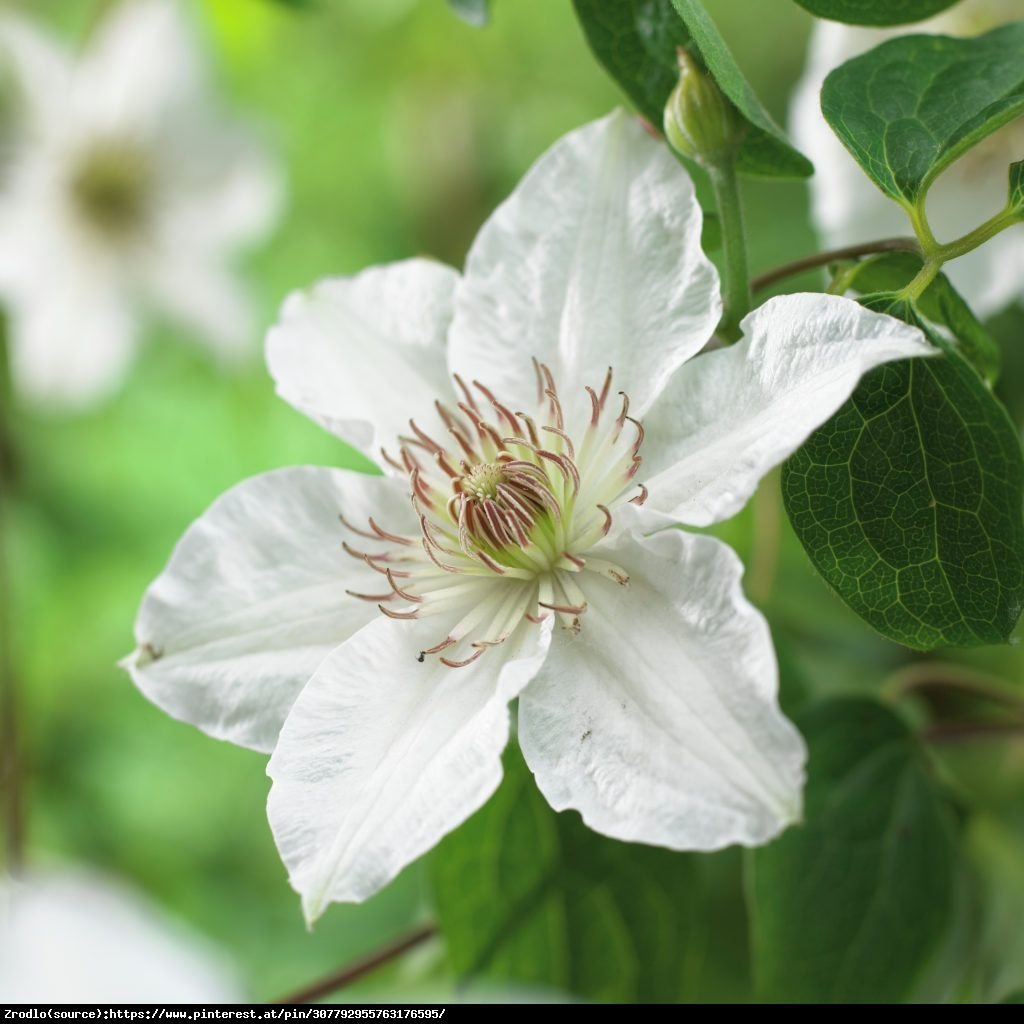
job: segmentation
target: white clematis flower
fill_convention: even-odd
[[[518,741],[543,793],[555,809],[576,808],[591,827],[616,838],[697,850],[766,842],[800,815],[805,747],[776,704],[777,670],[767,623],[742,595],[740,560],[719,540],[671,529],[647,536],[664,523],[710,524],[740,509],[766,471],[787,455],[847,397],[865,369],[929,350],[918,331],[840,298],[800,294],[774,299],[745,319],[744,341],[700,357],[722,314],[716,272],[700,250],[701,213],[687,175],[668,151],[621,111],[566,136],[545,155],[480,231],[463,275],[421,258],[326,282],[289,300],[268,341],[268,361],[282,397],[382,463],[383,477],[307,467],[273,472],[238,485],[191,527],[145,598],[136,625],[138,648],[125,664],[144,693],[167,711],[221,738],[272,752],[269,815],[277,843],[311,920],[330,902],[364,900],[483,804],[499,784],[512,698],[518,697]]]
[[[821,20],[816,21],[810,40],[806,70],[793,95],[790,120],[794,142],[816,165],[811,183],[813,217],[828,247],[838,247],[908,233],[908,220],[904,210],[876,187],[834,134],[820,111],[820,90],[829,71],[895,36],[920,32],[973,37],[1012,20],[1024,19],[1024,0],[964,0],[928,21],[891,29],[865,28]],[[1008,167],[1024,153],[1024,121],[1015,120],[966,153],[939,177],[928,194],[927,212],[938,239],[949,242],[978,226],[1005,206]],[[944,271],[981,314],[994,313],[1024,296],[1019,257],[1024,244],[1024,224],[1001,232],[982,247],[945,265]]]
[[[167,917],[135,891],[114,880],[81,870],[29,874],[25,879],[0,881],[0,1001],[7,1003],[234,1003],[244,998],[236,971],[221,950]]]
[[[225,356],[242,352],[253,327],[249,298],[228,264],[229,254],[266,231],[278,209],[279,180],[274,167],[246,136],[214,111],[179,0],[125,0],[114,8],[76,58],[26,21],[9,13],[0,16],[0,72],[13,89],[16,103],[0,177],[0,300],[7,306],[11,322],[11,362],[15,385],[28,399],[53,406],[84,407],[115,389],[135,348],[140,311],[149,305],[169,314],[206,337]]]

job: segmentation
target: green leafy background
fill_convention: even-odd
[[[246,475],[293,463],[358,464],[356,456],[275,398],[256,349],[246,372],[227,377],[170,327],[157,326],[117,400],[74,420],[19,414],[21,494],[15,525],[16,653],[24,685],[31,808],[30,852],[35,864],[86,863],[125,877],[237,957],[253,998],[269,999],[326,973],[439,911],[447,937],[348,991],[345,998],[449,997],[466,974],[595,998],[746,999],[755,994],[741,875],[752,871],[758,943],[792,926],[793,909],[762,895],[781,845],[746,865],[738,852],[677,858],[594,838],[574,818],[547,811],[516,764],[496,803],[366,905],[333,907],[309,934],[266,827],[264,758],[209,739],[150,706],[113,665],[132,645],[131,625],[139,598],[185,526],[222,491]],[[273,240],[249,261],[264,323],[270,323],[284,294],[319,277],[424,252],[459,264],[476,229],[539,153],[562,133],[622,102],[620,91],[592,58],[568,0],[505,0],[494,5],[492,25],[480,32],[461,22],[443,0],[324,0],[298,5],[255,0],[213,0],[197,5],[225,92],[259,124],[285,160],[291,180],[290,211]],[[843,750],[878,742],[878,819],[860,822],[874,841],[899,808],[885,801],[886,772],[931,788],[939,771],[954,799],[928,791],[928,829],[947,827],[958,803],[985,804],[985,815],[946,837],[988,888],[973,898],[997,909],[947,976],[955,996],[1003,999],[1024,988],[1024,950],[1008,941],[1016,918],[1006,908],[1024,906],[1024,805],[1020,735],[933,749],[929,763],[908,739],[878,739],[885,726],[844,723]],[[874,696],[923,664],[919,656],[879,636],[827,591],[785,521],[776,477],[771,477],[748,509],[718,530],[749,564],[748,585],[771,619],[783,667],[783,699],[791,713],[835,695]],[[762,19],[734,0],[709,0],[708,8],[753,89],[779,124],[801,65],[810,16],[794,3],[774,3],[769,47]],[[814,251],[803,183],[744,181],[755,271]],[[542,947],[514,929],[488,932],[492,957],[475,963],[462,920],[484,930],[505,928],[496,913],[533,885],[563,877],[569,856],[571,918],[547,929]],[[1019,427],[1024,421],[1024,315],[1017,309],[989,325],[1005,349],[1000,391]],[[1024,674],[1019,647],[948,652],[947,661],[1018,685]],[[33,0],[23,5],[73,36],[84,30],[89,7],[80,0]],[[811,975],[795,982],[777,962],[762,965],[763,996],[800,999],[824,992]],[[452,886],[497,871],[496,906],[451,905]],[[654,927],[680,955],[664,965],[650,945]],[[487,823],[520,837],[499,848],[482,834]],[[883,891],[877,866],[866,862],[857,884]],[[552,913],[541,899],[524,925],[541,930]],[[915,985],[926,986],[931,967],[914,961]],[[467,856],[475,831],[489,862]],[[597,953],[587,929],[605,929]],[[813,789],[807,823],[819,822]],[[942,903],[943,922],[958,911]]]

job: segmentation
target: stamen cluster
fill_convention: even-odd
[[[421,527],[419,536],[402,536],[381,528],[371,517],[368,530],[344,523],[354,534],[376,543],[374,551],[360,551],[345,542],[345,550],[383,575],[391,589],[386,593],[352,595],[378,603],[383,614],[396,619],[447,618],[450,624],[442,639],[419,656],[447,653],[440,660],[451,668],[468,665],[489,648],[503,643],[524,619],[535,624],[554,613],[567,629],[579,630],[587,605],[580,583],[587,572],[598,573],[625,587],[629,576],[617,566],[590,553],[612,528],[614,508],[626,501],[642,505],[647,489],[635,483],[644,433],[641,423],[629,415],[629,399],[622,393],[618,415],[607,412],[613,374],[610,368],[599,392],[587,386],[590,410],[569,426],[551,370],[535,361],[538,390],[537,415],[513,411],[477,380],[469,388],[459,376],[453,378],[461,398],[453,409],[437,401],[434,408],[448,436],[444,445],[410,420],[410,434],[400,437],[398,455],[383,451],[385,462],[408,477],[412,503]]]

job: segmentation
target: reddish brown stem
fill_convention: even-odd
[[[948,743],[990,738],[1020,736],[1024,737],[1024,722],[958,722],[950,721],[936,723],[927,728],[922,735],[925,740],[934,743]]]
[[[916,240],[909,237],[895,237],[840,248],[817,253],[767,271],[753,279],[751,283],[752,291],[757,292],[773,284],[802,272],[846,260],[857,259],[864,256],[879,253],[900,251],[919,252],[920,248]]]
[[[275,1001],[281,1004],[303,1004],[315,1001],[350,984],[392,961],[436,935],[438,930],[435,924],[425,924],[380,949],[341,969],[286,996]]]

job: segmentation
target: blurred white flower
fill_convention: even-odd
[[[477,236],[464,274],[423,259],[379,267],[291,297],[268,341],[268,360],[282,397],[382,464],[384,477],[307,466],[268,473],[233,488],[190,528],[144,600],[136,625],[137,650],[125,663],[137,684],[157,705],[216,736],[273,753],[269,815],[278,845],[311,920],[330,902],[365,899],[486,801],[500,781],[511,699],[519,697],[518,740],[541,790],[556,809],[576,808],[593,829],[621,839],[701,851],[767,841],[799,816],[805,748],[776,703],[777,671],[767,623],[742,595],[740,560],[719,540],[662,527],[680,521],[704,527],[738,512],[763,476],[845,400],[864,371],[881,362],[928,352],[918,331],[838,297],[796,294],[773,299],[746,318],[740,344],[698,356],[722,315],[717,274],[700,249],[701,213],[685,170],[636,121],[619,112],[567,135],[545,154]]]
[[[225,120],[215,109],[180,0],[128,0],[114,7],[80,54],[73,56],[28,22],[9,13],[0,15],[0,71],[15,94],[0,190],[0,300],[7,306],[14,385],[31,401],[58,406],[85,406],[117,388],[136,345],[140,316],[150,308],[169,314],[208,340],[224,355],[241,353],[252,334],[250,301],[228,262],[233,251],[267,231],[278,209],[279,183],[276,169],[238,126]]]
[[[235,971],[220,949],[168,918],[136,892],[112,880],[87,872],[42,873],[0,883],[0,1003],[197,1003],[236,1002],[244,998]]]
[[[902,208],[883,194],[871,181],[828,126],[820,110],[820,89],[828,73],[839,65],[889,39],[911,33],[934,33],[958,36],[975,36],[1006,22],[1024,18],[1024,0],[962,0],[941,15],[921,23],[890,29],[862,28],[819,19],[812,30],[805,73],[794,94],[791,110],[791,128],[795,143],[814,162],[816,171],[811,181],[813,215],[828,248],[910,233],[908,220]],[[1024,121],[1017,119],[969,151],[941,175],[928,193],[928,216],[940,241],[950,241],[979,225],[1006,205],[1008,165],[1024,156]],[[944,270],[973,306],[984,314],[993,313],[1024,296],[1021,255],[1024,250],[1024,224],[1005,231],[975,251],[948,264]]]

